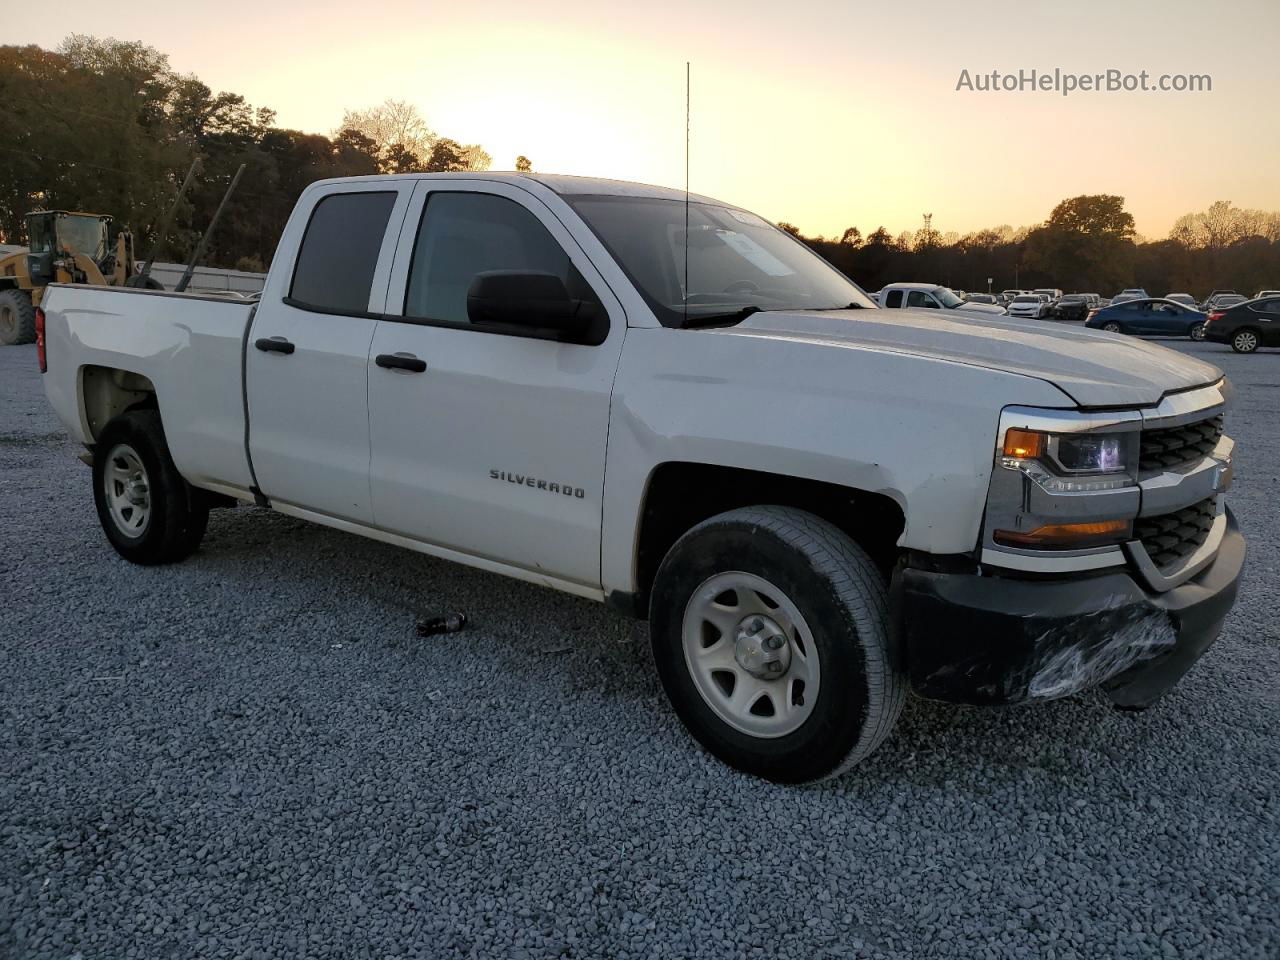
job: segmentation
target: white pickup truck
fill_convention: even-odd
[[[180,561],[198,547],[210,509],[245,502],[608,603],[649,621],[657,670],[676,710],[696,739],[733,766],[782,782],[828,777],[865,757],[890,733],[909,687],[927,698],[984,705],[1046,700],[1101,686],[1120,707],[1143,708],[1176,682],[1215,638],[1236,594],[1245,544],[1222,497],[1231,477],[1232,442],[1221,429],[1230,388],[1218,368],[1155,345],[1111,334],[875,307],[861,290],[792,237],[740,208],[664,189],[607,181],[534,175],[460,174],[362,178],[312,184],[288,221],[259,303],[106,287],[52,286],[38,318],[38,349],[48,399],[92,464],[97,511],[109,542],[130,562]]]

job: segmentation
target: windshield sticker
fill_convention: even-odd
[[[717,230],[716,234],[722,241],[742,257],[768,276],[779,277],[793,275],[794,271],[749,237],[733,231]]]
[[[734,219],[741,223],[752,226],[763,227],[768,226],[762,219],[755,215],[744,211],[728,209],[725,211]]]

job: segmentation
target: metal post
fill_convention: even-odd
[[[193,179],[201,163],[199,156],[193,162],[163,221],[148,257],[138,275],[148,277],[157,256],[162,249],[170,229],[178,207]]]
[[[174,289],[175,292],[183,292],[189,283],[194,271],[196,263],[204,253],[208,240],[216,226],[224,209],[238,182],[245,169],[245,165],[241,164],[238,169],[204,233],[201,238],[190,260],[182,277]]]

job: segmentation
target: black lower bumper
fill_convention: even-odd
[[[1137,708],[1148,706],[1179,681],[1216,638],[1235,599],[1246,552],[1245,541],[1229,511],[1227,531],[1214,562],[1195,577],[1164,593],[1148,593],[1126,571],[1073,580],[1028,580],[904,569],[896,586],[906,666],[914,689],[924,697],[957,703],[1006,704],[1052,699],[1101,685],[1118,707]]]

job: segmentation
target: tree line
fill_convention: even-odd
[[[894,236],[882,226],[865,237],[853,226],[837,237],[806,237],[790,224],[781,224],[870,291],[894,281],[927,281],[975,292],[995,291],[1044,287],[1109,296],[1126,287],[1141,287],[1154,296],[1183,291],[1202,299],[1213,289],[1232,288],[1249,296],[1262,289],[1280,289],[1280,213],[1237,208],[1228,201],[1215,202],[1207,211],[1180,216],[1165,240],[1146,239],[1135,234],[1133,216],[1124,210],[1124,198],[1113,195],[1085,195],[1066,199],[1057,205],[1043,224],[1019,228],[1003,225],[967,233],[940,233],[930,225]]]
[[[493,159],[480,145],[459,143],[432,130],[414,106],[392,99],[370,109],[346,111],[338,129],[328,136],[279,127],[272,109],[251,106],[240,94],[213,91],[195,76],[175,73],[164,54],[141,43],[72,35],[52,52],[36,46],[0,46],[0,243],[26,243],[22,218],[31,210],[57,208],[110,214],[133,231],[139,256],[146,255],[192,161],[200,160],[199,173],[179,207],[160,259],[185,260],[194,248],[240,164],[246,169],[209,243],[204,260],[211,265],[261,271],[268,264],[291,209],[304,187],[321,178],[388,173],[485,170]],[[521,156],[515,166],[531,170],[530,160]]]
[[[413,105],[393,99],[368,109],[348,110],[330,136],[279,127],[272,109],[251,106],[240,94],[213,91],[195,76],[174,72],[165,54],[141,43],[72,35],[53,51],[34,46],[0,46],[0,242],[24,243],[23,216],[33,209],[59,208],[108,213],[133,230],[141,256],[150,250],[163,217],[192,161],[200,160],[200,173],[179,208],[160,258],[184,260],[189,256],[239,165],[245,165],[244,175],[211,239],[204,259],[209,265],[264,270],[296,199],[307,184],[322,178],[389,173],[486,170],[493,160],[480,145],[459,143],[434,131]],[[848,275],[872,291],[892,281],[925,280],[973,291],[1012,288],[1051,287],[1109,295],[1124,287],[1142,286],[1155,295],[1179,290],[1202,296],[1213,288],[1232,287],[1244,293],[1280,286],[1280,215],[1216,202],[1207,211],[1181,216],[1164,240],[1139,237],[1121,196],[1078,196],[1058,203],[1043,224],[1019,228],[1003,225],[967,233],[940,232],[928,221],[918,230],[893,235],[882,226],[865,237],[853,226],[837,237],[804,236],[793,226],[782,224]],[[532,161],[522,155],[513,161],[516,170],[532,170]]]

